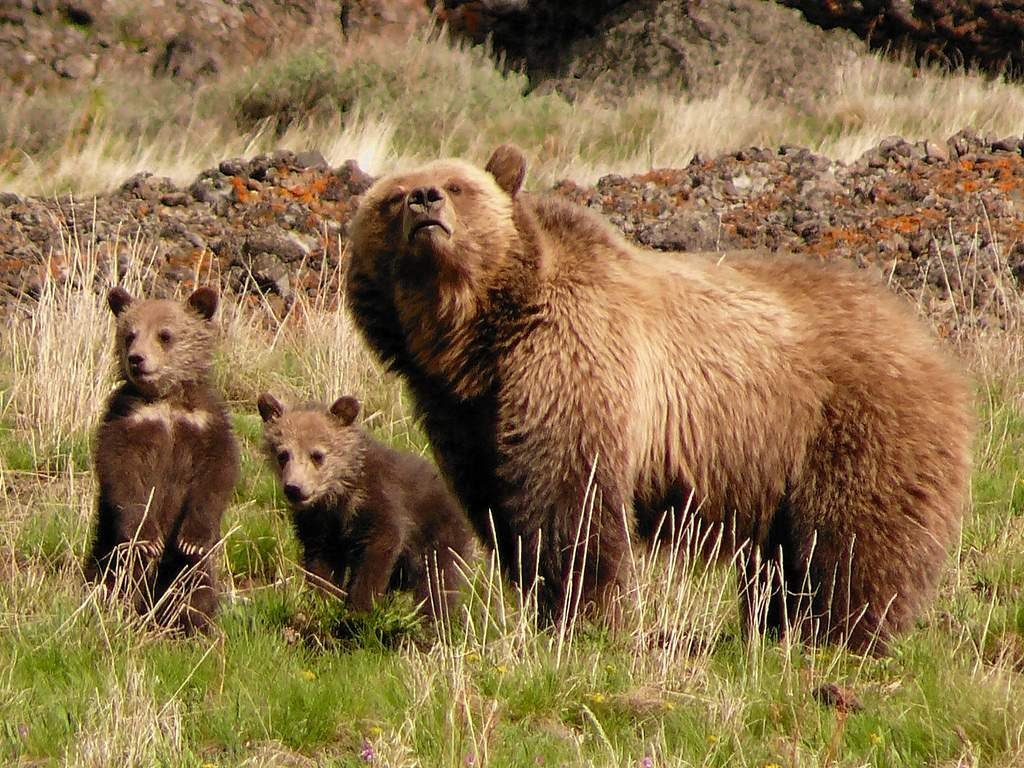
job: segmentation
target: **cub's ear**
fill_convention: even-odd
[[[358,415],[360,408],[360,402],[355,397],[349,396],[344,396],[337,399],[329,408],[330,413],[338,419],[342,426],[348,426],[352,424]]]
[[[110,309],[116,318],[132,303],[133,298],[124,288],[117,286],[110,290],[107,297],[107,302]]]
[[[519,191],[525,178],[526,168],[526,160],[521,150],[516,146],[509,144],[503,144],[495,149],[485,168],[496,180],[500,188],[514,198]]]
[[[281,402],[268,392],[260,395],[257,401],[257,407],[261,417],[264,422],[270,422],[282,416],[285,409]]]
[[[193,292],[189,297],[187,301],[188,305],[202,317],[207,320],[211,319],[217,309],[218,303],[218,293],[213,289],[209,287],[202,287]]]

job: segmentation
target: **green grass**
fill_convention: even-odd
[[[813,649],[769,642],[750,645],[741,638],[731,597],[723,607],[728,616],[707,645],[673,659],[663,675],[651,661],[664,652],[653,629],[615,633],[582,624],[562,651],[554,631],[537,632],[507,592],[486,608],[487,568],[476,568],[476,594],[443,643],[429,642],[433,631],[417,624],[407,598],[384,603],[370,617],[350,618],[339,604],[306,590],[295,562],[298,554],[282,503],[260,453],[259,417],[241,410],[232,418],[244,452],[242,484],[224,525],[228,536],[222,568],[229,588],[216,630],[208,636],[184,639],[157,635],[80,585],[80,562],[92,512],[89,471],[70,461],[57,478],[40,479],[27,495],[7,496],[7,542],[16,563],[0,587],[0,761],[11,764],[98,765],[111,758],[132,765],[240,765],[251,758],[283,765],[304,755],[324,765],[648,765],[753,766],[868,765],[872,766],[1017,765],[1024,754],[1024,530],[1019,525],[1019,460],[1024,422],[1016,401],[993,399],[983,413],[1004,437],[981,455],[975,475],[975,510],[965,529],[960,565],[949,575],[935,608],[882,659],[861,658],[833,648]],[[23,439],[8,427],[0,431],[5,472],[31,474]],[[813,691],[825,681],[842,685],[855,696],[861,708],[848,714],[820,703]],[[418,435],[393,434],[395,444],[416,443]]]

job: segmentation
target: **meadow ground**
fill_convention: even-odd
[[[1012,766],[1024,764],[1024,482],[1024,297],[1002,284],[1020,310],[1013,332],[962,333],[956,351],[975,378],[979,426],[970,512],[931,611],[881,659],[741,637],[730,569],[635,551],[636,590],[624,625],[614,634],[587,623],[538,632],[528,599],[504,588],[490,559],[466,567],[471,581],[464,610],[436,628],[416,627],[408,602],[394,600],[360,621],[304,588],[282,498],[262,458],[255,398],[264,389],[314,400],[358,392],[375,435],[402,449],[428,451],[400,386],[374,367],[344,313],[327,294],[276,322],[257,302],[226,301],[219,318],[225,334],[215,373],[230,402],[243,453],[243,478],[225,520],[221,564],[225,600],[217,628],[208,636],[183,639],[156,634],[85,586],[80,576],[95,502],[88,441],[112,379],[111,321],[102,297],[108,287],[88,242],[75,243],[72,280],[47,285],[31,312],[17,315],[0,348],[0,763],[88,766],[381,765],[894,766]],[[478,53],[421,40],[387,61],[369,55],[339,63],[312,52],[269,63],[243,84],[219,82],[193,108],[170,82],[134,90],[130,106],[102,93],[83,98],[50,138],[32,132],[31,117],[53,107],[44,95],[21,97],[0,119],[0,146],[21,147],[18,157],[0,151],[0,189],[47,194],[60,187],[84,194],[111,186],[136,169],[185,176],[224,157],[270,146],[317,147],[334,163],[354,156],[374,171],[404,159],[448,152],[479,157],[500,141],[514,139],[540,160],[536,184],[567,175],[584,181],[598,172],[683,164],[692,152],[791,142],[848,159],[886,134],[942,139],[965,125],[997,133],[1020,133],[1024,88],[922,72],[909,91],[887,89],[892,65],[879,61],[877,71],[846,73],[849,93],[813,116],[758,102],[738,86],[711,103],[693,103],[643,92],[618,109],[583,100],[572,106],[551,96],[521,94],[522,80],[495,72]],[[152,255],[145,242],[125,240],[130,271],[116,279],[144,294]],[[263,115],[288,110],[274,96],[302,100],[290,126],[272,125]],[[234,105],[233,117],[217,116],[217,95]],[[431,89],[420,79],[425,56],[432,61]],[[249,99],[254,122],[247,131],[239,127]],[[339,93],[348,93],[343,126],[338,120]]]

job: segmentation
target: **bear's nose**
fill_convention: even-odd
[[[293,483],[288,483],[284,485],[284,491],[287,498],[292,502],[301,502],[305,500],[306,495],[302,488],[298,485]]]
[[[136,353],[132,353],[127,358],[128,362],[131,367],[136,368],[140,367],[143,363],[144,359],[143,355]]]
[[[443,202],[445,198],[441,190],[434,186],[416,188],[409,192],[407,199],[407,204],[412,211],[419,213],[427,213],[436,210]]]

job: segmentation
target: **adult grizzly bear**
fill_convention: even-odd
[[[550,617],[577,604],[569,585],[582,584],[582,603],[603,601],[623,580],[628,536],[654,534],[668,509],[670,527],[720,531],[725,547],[738,551],[745,624],[868,648],[908,625],[932,590],[961,520],[969,474],[971,425],[968,386],[906,307],[879,285],[852,271],[781,257],[770,260],[740,255],[667,255],[635,248],[592,212],[556,199],[522,193],[526,162],[516,147],[502,146],[483,170],[456,159],[379,179],[366,194],[351,226],[352,256],[346,300],[368,342],[383,361],[408,381],[438,460],[482,537],[495,542],[508,576],[527,588],[537,583],[541,611]],[[587,504],[593,504],[593,519],[580,524]]]
[[[389,589],[412,590],[423,615],[432,619],[451,611],[457,601],[460,579],[458,559],[470,556],[473,535],[462,511],[432,464],[412,453],[398,452],[372,438],[356,421],[361,405],[353,396],[339,397],[330,407],[311,405],[289,409],[268,392],[258,398],[258,410],[263,420],[266,454],[283,486],[291,511],[294,528],[303,550],[303,564],[310,582],[335,596],[347,589],[348,604],[356,611],[366,611]]]
[[[230,500],[239,472],[239,455],[223,401],[207,379],[216,334],[212,321],[219,299],[212,288],[198,288],[185,302],[157,299],[137,301],[120,286],[108,293],[108,304],[116,319],[116,349],[122,383],[110,396],[95,440],[94,461],[99,488],[94,540],[84,568],[88,579],[125,592],[140,612],[154,611],[158,622],[189,631],[205,628],[217,609],[218,599],[212,548],[220,538],[221,517]]]

